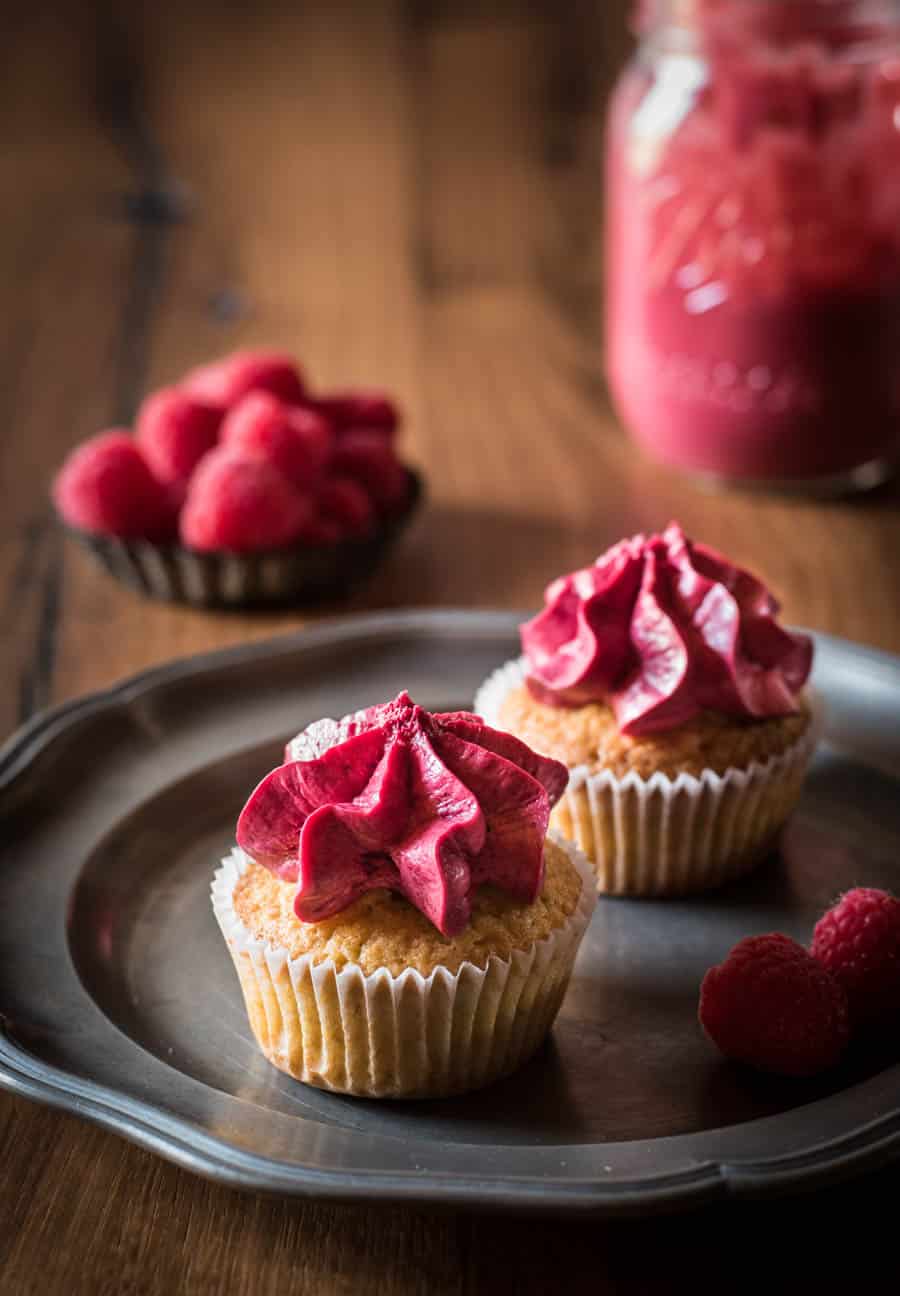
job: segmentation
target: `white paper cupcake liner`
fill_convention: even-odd
[[[698,777],[683,772],[673,779],[659,771],[646,780],[633,771],[621,778],[607,770],[593,771],[586,765],[571,768],[568,787],[553,812],[551,823],[588,856],[595,868],[598,890],[606,894],[631,895],[677,894],[716,887],[747,872],[767,853],[777,832],[797,802],[808,763],[821,731],[821,703],[812,696],[813,718],[805,734],[781,754],[743,768],[730,768],[721,774],[707,769]],[[526,671],[522,657],[499,668],[480,686],[473,709],[494,727],[504,728],[499,716],[507,693],[523,684]]]
[[[581,852],[555,833],[551,839],[567,853],[582,879],[581,896],[569,919],[543,939],[505,959],[491,957],[483,969],[465,961],[456,973],[439,966],[428,977],[411,968],[396,976],[383,968],[367,976],[354,964],[339,969],[331,959],[316,961],[310,954],[296,958],[252,936],[233,908],[233,888],[252,861],[238,848],[222,861],[212,884],[213,909],[237,970],[252,1030],[263,1053],[275,1066],[301,1081],[324,1089],[374,1098],[438,1097],[481,1087],[516,1069],[536,1050],[553,1023],[565,993],[577,951],[597,899],[591,867]]]

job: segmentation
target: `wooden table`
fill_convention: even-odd
[[[604,383],[599,322],[602,116],[611,78],[627,47],[622,0],[533,4],[523,0],[350,0],[169,3],[64,7],[34,0],[8,22],[2,104],[2,344],[0,351],[3,631],[0,730],[4,735],[36,710],[168,658],[297,626],[298,616],[217,616],[151,604],[111,583],[58,535],[47,504],[47,481],[68,446],[101,426],[128,421],[144,390],[233,345],[272,342],[298,352],[319,384],[384,384],[408,409],[407,453],[428,472],[431,502],[394,558],[350,609],[409,604],[533,606],[550,576],[590,558],[619,536],[679,518],[688,530],[767,573],[792,620],[900,652],[900,494],[889,489],[866,501],[818,505],[734,494],[707,495],[639,459],[612,418]],[[857,1273],[900,1186],[897,1170],[788,1205],[727,1206],[692,1217],[637,1224],[528,1222],[262,1201],[209,1185],[79,1121],[5,1096],[0,1099],[0,1292],[19,1293],[389,1293],[733,1291],[792,1282],[794,1291],[833,1290],[842,1253]]]

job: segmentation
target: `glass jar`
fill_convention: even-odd
[[[606,338],[609,381],[622,418],[642,446],[658,460],[716,479],[821,491],[874,485],[886,477],[900,456],[900,14],[896,0],[659,0],[639,7],[640,44],[613,97],[608,129]]]

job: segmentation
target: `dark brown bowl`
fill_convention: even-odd
[[[142,540],[127,540],[90,533],[64,524],[65,530],[117,580],[155,599],[211,608],[242,608],[299,605],[346,596],[370,578],[418,507],[424,494],[423,479],[414,471],[408,468],[409,492],[403,510],[381,522],[369,535],[328,544],[246,554],[197,552],[175,544],[157,544]]]

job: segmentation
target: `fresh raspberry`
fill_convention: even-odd
[[[297,486],[307,487],[319,478],[331,455],[333,435],[329,424],[310,410],[287,406],[266,392],[253,392],[244,397],[227,415],[222,425],[221,442],[244,454],[265,459]]]
[[[321,397],[312,402],[313,408],[330,420],[338,433],[352,429],[380,430],[388,436],[395,431],[399,423],[399,415],[396,405],[387,395],[379,392],[352,392],[348,391]]]
[[[316,511],[300,533],[299,539],[305,544],[318,546],[333,545],[344,537],[346,533],[339,523],[322,512]]]
[[[408,492],[407,474],[390,445],[379,433],[363,430],[353,430],[342,435],[336,444],[332,462],[333,471],[338,475],[351,477],[363,485],[380,512],[390,512],[402,506]]]
[[[199,460],[216,444],[222,415],[220,409],[201,402],[187,393],[176,388],[157,390],[145,399],[138,412],[136,423],[136,439],[155,476],[164,483],[187,482]]]
[[[798,943],[780,933],[746,938],[737,944],[723,963],[708,970],[702,983],[698,1017],[708,1036],[726,1056],[761,1070],[789,1076],[811,1076],[836,1064],[849,1039],[847,999],[841,984]]]
[[[181,479],[163,484],[166,494],[168,514],[172,519],[171,534],[169,538],[175,539],[178,529],[178,518],[186,500],[189,483],[189,479]]]
[[[251,391],[266,391],[288,404],[301,404],[304,400],[305,390],[301,374],[290,357],[282,353],[259,350],[247,350],[233,353],[219,361],[195,368],[186,375],[180,386],[197,399],[228,410]]]
[[[113,429],[88,439],[71,452],[54,480],[53,497],[59,513],[70,525],[91,532],[133,539],[143,538],[159,542],[171,537],[175,529],[174,507],[166,487],[154,477],[138,445],[124,430]]]
[[[299,491],[264,459],[240,454],[228,446],[220,446],[203,459],[192,479],[180,521],[181,539],[186,546],[199,550],[243,552],[281,548],[304,539],[304,532],[315,524],[316,514],[311,499]]]
[[[900,1024],[900,900],[885,891],[873,888],[856,888],[846,893],[837,904],[827,911],[815,926],[810,953],[839,980],[846,993],[853,1027],[863,1032],[885,1031]]]
[[[339,535],[362,535],[370,531],[374,523],[375,511],[367,492],[358,482],[346,477],[335,476],[325,480],[317,491],[317,503],[323,516],[337,525]]]

